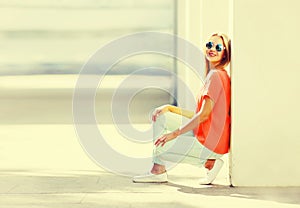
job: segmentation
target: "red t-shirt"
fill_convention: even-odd
[[[208,119],[200,124],[198,128],[194,129],[194,133],[198,140],[206,147],[216,153],[220,154],[224,154],[229,151],[230,137],[230,101],[231,97],[230,80],[229,76],[225,70],[215,70],[210,71],[205,81],[203,92],[199,100],[198,98],[196,113],[200,111],[203,104],[204,98],[208,97],[214,101],[214,106],[210,115]]]

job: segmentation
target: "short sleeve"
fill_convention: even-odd
[[[211,99],[216,103],[220,95],[223,88],[222,82],[221,78],[216,70],[213,70],[212,72],[211,70],[207,77],[205,82],[203,94],[202,96],[204,97],[208,96]]]

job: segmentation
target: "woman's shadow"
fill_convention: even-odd
[[[221,185],[217,184],[203,185],[199,185],[199,187],[193,187],[172,182],[169,182],[164,185],[177,188],[177,191],[184,193],[191,194],[198,194],[208,196],[220,196],[236,198],[251,199],[256,199],[261,200],[272,201],[281,203],[294,204],[300,204],[300,198],[298,197],[300,193],[300,187],[235,187],[231,185]]]

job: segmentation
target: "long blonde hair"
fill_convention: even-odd
[[[220,37],[222,40],[225,47],[224,52],[223,58],[220,61],[216,66],[216,67],[220,68],[224,68],[230,63],[231,57],[231,41],[228,37],[228,36],[222,33],[215,33],[211,35],[211,37],[216,36]],[[205,65],[206,75],[208,74],[210,70],[210,66],[209,62],[206,57],[205,59],[206,63]]]

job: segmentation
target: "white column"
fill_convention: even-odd
[[[190,42],[200,48],[201,26],[201,20],[200,15],[201,17],[200,9],[201,1],[197,0],[177,0],[177,14],[176,16],[177,22],[176,32],[178,36]],[[199,83],[201,84],[199,77],[195,76],[195,72],[190,68],[186,65],[177,60],[177,97],[178,105],[184,108],[193,110],[195,107],[194,102],[195,104],[195,98],[197,91],[199,87]],[[189,91],[195,95],[192,97],[188,96],[187,88],[179,84],[179,78],[185,86],[187,86]],[[190,54],[186,53],[187,57]]]
[[[299,164],[300,156],[300,133],[299,129],[300,119],[300,98],[299,94],[300,88],[299,82],[300,72],[299,53],[300,43],[299,39],[300,35],[299,24],[300,15],[299,11],[300,5],[298,0],[277,1],[245,0],[233,0],[233,37],[232,78],[232,142],[231,146],[232,160],[231,178],[233,186],[300,186],[300,168]]]

